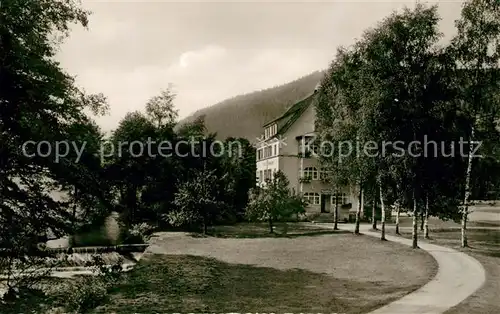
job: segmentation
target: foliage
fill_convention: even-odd
[[[145,222],[142,223],[136,224],[135,224],[130,227],[130,229],[126,230],[125,234],[123,237],[123,243],[128,244],[136,244],[145,243],[149,240],[150,236],[154,230],[154,227],[149,224]]]
[[[217,182],[218,180],[213,171],[205,169],[195,173],[193,178],[186,182],[180,184],[178,191],[175,195],[174,204],[176,207],[172,214],[167,216],[171,224],[175,226],[188,225],[201,225],[204,234],[206,234],[208,225],[213,223],[216,219],[221,207],[225,204],[218,199],[219,190]]]
[[[345,141],[359,145],[364,148],[360,157],[357,152],[343,158],[340,151],[331,158],[322,158],[322,162],[330,169],[335,184],[359,184],[368,194],[367,200],[373,203],[382,200],[391,207],[396,201],[416,211],[428,198],[431,202],[430,214],[445,218],[455,217],[458,209],[460,179],[458,174],[463,171],[463,162],[455,155],[450,158],[444,155],[443,148],[426,146],[422,152],[422,145],[415,155],[409,144],[415,141],[423,145],[431,141],[448,146],[456,141],[455,125],[462,122],[453,107],[457,95],[454,84],[456,80],[455,61],[446,49],[439,49],[436,44],[442,36],[438,31],[437,6],[417,5],[414,10],[406,9],[401,13],[393,13],[375,28],[370,30],[350,49],[340,49],[322,83],[317,109],[320,138],[338,143]],[[377,146],[368,153],[365,145],[369,140]],[[404,148],[400,153],[393,143],[402,143]],[[414,238],[416,244],[416,231]]]
[[[474,0],[466,2],[463,6],[460,19],[455,22],[458,32],[448,50],[456,61],[456,74],[455,89],[457,96],[454,106],[461,123],[456,125],[455,131],[470,142],[475,141],[478,137],[485,142],[490,150],[482,148],[482,153],[486,153],[498,160],[498,150],[492,148],[498,145],[498,139],[499,131],[497,126],[500,116],[500,101],[498,90],[500,83],[499,65],[500,59],[500,2],[491,0]],[[472,145],[468,145],[467,152],[467,168],[464,172],[464,193],[462,207],[462,246],[467,247],[466,226],[469,212],[468,208],[470,201],[474,159],[472,155],[473,149]],[[495,166],[490,169],[495,170]]]
[[[155,123],[159,129],[167,125],[174,126],[177,120],[178,115],[178,111],[174,107],[175,94],[169,88],[161,91],[160,95],[151,98],[146,104],[146,113],[151,122]]]
[[[274,178],[266,180],[265,185],[266,186],[254,188],[251,193],[249,202],[246,213],[247,218],[252,221],[265,221],[269,222],[270,230],[271,234],[273,231],[273,222],[292,217],[294,215],[305,213],[306,204],[303,199],[288,188],[289,182],[285,175],[281,171],[275,172]]]
[[[93,261],[95,276],[84,276],[74,278],[71,285],[64,292],[64,297],[60,296],[59,301],[67,311],[78,313],[87,313],[108,299],[108,291],[118,283],[122,276],[122,261],[119,261],[110,267],[105,264],[103,259],[99,255],[95,255]]]
[[[0,193],[0,223],[2,246],[15,257],[36,254],[36,237],[46,233],[49,228],[58,236],[71,231],[74,220],[74,203],[88,213],[96,208],[106,207],[106,189],[99,171],[99,165],[91,155],[99,140],[98,131],[86,112],[101,113],[107,109],[106,99],[101,95],[89,95],[77,88],[72,77],[65,73],[58,62],[54,61],[59,42],[54,40],[55,36],[64,38],[72,24],[87,25],[87,12],[81,9],[74,1],[49,0],[25,1],[2,1],[0,13]],[[78,144],[85,140],[93,140],[81,163],[77,162],[72,154],[57,158],[55,147],[57,142],[73,140]],[[22,146],[29,141],[48,141],[53,150],[42,150],[46,157],[34,154],[35,146]],[[14,266],[19,270],[32,263],[19,258],[19,265],[12,264],[12,256],[2,257],[0,263],[11,271]],[[66,191],[71,186],[79,191],[68,200],[58,200],[50,194],[59,190]],[[31,274],[21,281],[37,280],[38,275]]]
[[[67,300],[66,309],[72,312],[81,313],[87,313],[102,303],[107,299],[107,287],[105,281],[89,276],[83,276],[85,277],[80,277],[74,280],[70,290],[66,292]]]
[[[194,182],[201,172],[211,172],[215,177],[210,183],[215,206],[209,222],[236,221],[241,217],[248,200],[248,190],[255,185],[255,150],[246,139],[229,138],[223,142],[215,141],[216,134],[207,134],[203,118],[184,125],[175,134],[171,124],[155,125],[151,119],[139,112],[127,114],[114,133],[112,139],[116,147],[121,142],[137,141],[150,150],[141,154],[131,154],[126,145],[107,160],[107,170],[112,184],[119,195],[116,205],[117,210],[121,211],[126,228],[138,223],[145,222],[155,223],[159,221],[164,227],[173,226],[186,226],[200,223],[204,220],[194,214],[192,204],[182,207],[179,202],[187,203],[190,198],[180,196],[198,193],[190,184]],[[157,154],[160,142],[167,142],[171,148],[167,157]]]
[[[245,214],[245,208],[249,200],[249,190],[255,186],[256,178],[256,166],[255,159],[256,151],[249,141],[243,138],[227,138],[224,143],[222,155],[215,160],[217,164],[213,166],[216,171],[216,175],[221,181],[221,189],[222,193],[221,197],[229,211],[226,211],[221,218],[231,221],[243,219]],[[218,156],[220,152],[216,152]]]

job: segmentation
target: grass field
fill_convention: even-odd
[[[273,232],[271,235],[268,223],[239,223],[234,225],[220,226],[215,226],[209,229],[209,235],[222,238],[251,238],[274,237],[286,237],[309,236],[335,233],[333,231],[322,228],[298,223],[290,223],[278,222],[274,224]],[[344,231],[334,231],[340,233]]]
[[[232,236],[253,234],[249,229],[260,231],[253,223],[246,230],[244,226],[219,228],[219,234],[223,234],[226,238],[208,237],[191,237],[187,235],[164,233],[155,238],[150,247],[150,254],[146,254],[136,268],[126,275],[124,279],[111,293],[109,302],[96,309],[95,313],[231,312],[295,312],[365,313],[415,290],[430,280],[436,273],[436,263],[426,252],[412,250],[404,246],[367,237],[341,233],[310,236],[317,232],[316,227],[305,231],[302,226],[290,224],[288,232],[301,232],[300,236],[284,237],[248,237],[239,239]]]
[[[429,226],[433,229],[456,229],[461,227],[460,223],[450,220],[444,221],[434,217],[429,217]],[[489,227],[500,227],[500,220],[498,221],[470,221],[467,223],[468,227],[474,228]],[[412,217],[400,217],[400,227],[412,227]],[[394,223],[392,222],[387,225],[394,225]],[[420,227],[420,221],[419,224]]]
[[[266,224],[243,224],[228,227],[224,226],[213,229],[220,237],[193,237],[186,233],[160,233],[152,241],[149,251],[131,272],[125,273],[118,283],[109,290],[108,298],[91,312],[98,313],[239,312],[266,312],[365,313],[399,298],[425,284],[436,274],[437,266],[431,256],[422,251],[368,237],[331,231],[327,234],[319,234],[323,229],[296,224],[289,224],[286,237],[280,229],[285,226],[278,224],[275,231],[277,235],[269,236]],[[16,312],[29,312],[36,306],[50,306],[52,300],[64,301],[68,296],[58,287],[68,285],[75,279],[63,280],[55,279],[47,288],[48,297],[38,296],[28,304],[23,304]],[[94,291],[90,283],[85,290],[75,298],[84,297],[88,291]],[[0,308],[0,312],[11,313],[14,308]]]
[[[375,284],[357,283],[303,270],[292,270],[282,271],[270,268],[228,264],[210,258],[190,256],[151,255],[129,276],[125,282],[115,288],[108,304],[97,309],[96,313],[116,313],[187,312],[275,312],[281,313],[292,312],[316,312],[331,311],[341,313],[360,313],[365,312],[376,306],[376,302],[367,303],[364,296],[382,290]],[[354,299],[362,298],[361,302],[354,302],[344,297],[347,293]],[[386,287],[386,292],[390,294],[394,293],[393,289]]]

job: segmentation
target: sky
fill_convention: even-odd
[[[82,6],[92,12],[87,29],[75,25],[70,36],[61,47],[57,58],[68,72],[76,77],[76,83],[90,93],[102,93],[107,97],[111,109],[109,115],[95,119],[105,132],[115,128],[127,112],[144,109],[145,103],[171,84],[177,96],[175,103],[181,119],[197,110],[234,96],[283,84],[315,71],[325,69],[333,59],[338,47],[351,45],[367,30],[393,11],[414,5],[415,0],[385,1],[273,1],[232,2],[214,1],[116,1],[83,0]],[[438,4],[441,17],[441,30],[448,39],[454,34],[453,21],[460,16],[461,1],[444,1],[430,2]]]

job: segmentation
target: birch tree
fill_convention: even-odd
[[[358,205],[355,218],[354,234],[359,234],[363,199],[364,186],[366,182],[367,175],[370,171],[366,158],[353,151],[356,143],[364,140],[363,130],[360,126],[359,114],[363,115],[359,90],[362,82],[358,79],[362,65],[358,48],[355,46],[349,49],[342,48],[338,50],[336,59],[332,63],[328,72],[321,84],[319,101],[316,105],[317,111],[319,138],[322,142],[332,143],[334,149],[327,152],[322,152],[320,160],[324,167],[328,168],[333,183],[338,186],[349,185],[356,188],[358,196]]]
[[[388,17],[375,28],[367,31],[362,38],[352,48],[340,50],[322,83],[321,94],[317,107],[319,130],[338,141],[347,140],[364,143],[375,140],[379,145],[384,141],[398,141],[409,143],[423,138],[422,122],[425,118],[425,103],[435,104],[436,100],[432,98],[433,93],[427,90],[433,80],[440,74],[434,57],[436,53],[435,45],[441,36],[437,28],[439,19],[435,7],[429,8],[419,5],[414,11],[407,9],[401,13],[395,13]],[[401,180],[406,183],[397,185],[404,190],[394,194],[406,194],[414,189],[420,191],[419,164],[415,158],[406,154],[398,156],[396,151],[390,148],[384,152],[382,147],[378,146],[378,153],[375,158],[363,152],[355,158],[346,158],[335,173],[348,177],[351,182],[360,186],[359,194],[360,204],[364,189],[378,176],[384,177],[383,186],[377,189],[379,194],[388,188],[389,184],[393,186]],[[355,234],[359,233],[359,214],[362,208],[359,204],[356,217]],[[412,207],[416,210],[417,199]],[[417,212],[412,216],[417,219]],[[383,201],[383,196],[378,198]]]
[[[385,235],[386,230],[385,229],[386,218],[385,205],[383,192],[382,183],[381,181],[379,187],[379,192],[381,208],[381,240],[386,240]]]
[[[440,75],[438,63],[435,57],[438,53],[435,46],[441,36],[437,28],[438,18],[436,8],[418,5],[415,10],[406,9],[403,13],[395,13],[388,17],[376,28],[367,32],[361,45],[363,64],[361,78],[363,88],[359,92],[362,96],[364,111],[369,112],[363,119],[364,134],[379,143],[388,142],[397,142],[408,143],[423,139],[425,131],[422,127],[429,118],[425,115],[429,108],[436,105],[439,101],[429,89],[434,85],[433,80]],[[387,204],[383,191],[398,187],[404,191],[395,191],[390,194],[404,195],[408,189],[415,189],[418,197],[421,183],[418,159],[406,152],[400,156],[393,145],[388,147],[379,147],[379,155],[373,168],[379,178],[379,197],[382,209],[382,239],[385,239],[385,208]],[[413,216],[415,226],[418,213],[414,211]],[[413,232],[413,240],[417,242],[417,232]],[[417,201],[415,197],[413,207],[417,211]]]
[[[460,112],[465,123],[461,126],[466,130],[465,138],[468,142],[467,153],[467,165],[464,175],[464,193],[461,211],[461,247],[468,247],[467,228],[471,191],[471,176],[473,164],[473,152],[477,129],[496,121],[499,116],[498,110],[499,106],[497,94],[500,78],[498,74],[498,69],[500,54],[500,2],[493,0],[473,0],[465,3],[462,9],[461,16],[456,22],[458,34],[453,38],[450,49],[457,62],[457,80],[460,94],[456,109]]]

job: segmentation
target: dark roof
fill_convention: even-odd
[[[290,126],[296,121],[309,106],[312,102],[316,93],[316,89],[315,92],[308,96],[304,99],[298,102],[293,105],[283,114],[277,118],[265,124],[263,127],[269,126],[271,124],[279,122],[284,122],[279,127],[277,134],[282,134],[287,131]]]

